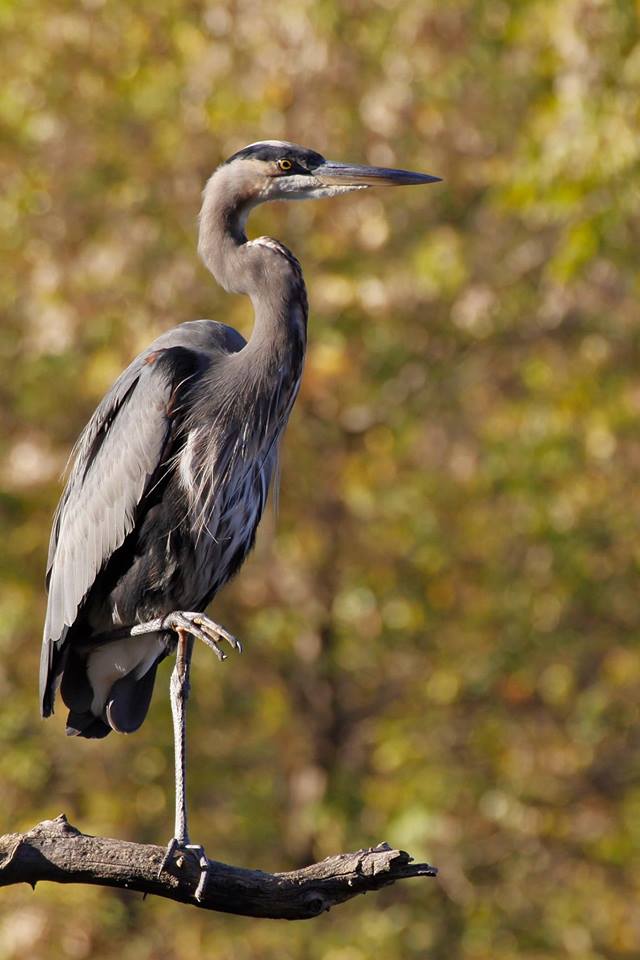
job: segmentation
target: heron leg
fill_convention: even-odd
[[[157,876],[161,874],[175,858],[177,867],[182,865],[182,855],[186,853],[197,857],[200,868],[200,877],[194,896],[197,901],[201,900],[205,889],[210,866],[203,847],[190,842],[187,823],[186,780],[186,705],[190,689],[189,680],[190,666],[194,643],[197,638],[213,650],[221,661],[227,659],[220,643],[225,642],[238,652],[243,651],[240,642],[222,627],[200,612],[175,611],[167,615],[135,626],[129,629],[130,636],[162,632],[174,632],[178,638],[175,667],[170,680],[170,693],[174,733],[175,765],[175,790],[176,802],[174,835],[167,848]]]
[[[221,661],[227,659],[220,643],[225,642],[238,652],[242,652],[242,645],[231,633],[201,612],[175,611],[166,616],[134,626],[128,631],[131,636],[163,631],[171,631],[188,634],[195,638],[200,640],[213,650]]]
[[[174,838],[181,844],[189,843],[187,820],[186,779],[186,707],[190,690],[189,674],[194,641],[192,637],[179,632],[175,666],[170,681],[170,694],[173,722],[175,761],[175,798],[176,802]]]
[[[172,674],[170,684],[170,695],[173,721],[175,762],[175,820],[174,835],[169,843],[159,870],[159,877],[172,860],[175,854],[188,853],[197,857],[200,868],[200,877],[194,896],[197,901],[201,900],[206,884],[209,871],[209,861],[202,846],[191,843],[188,831],[186,789],[186,706],[190,690],[189,674],[195,636],[179,627],[175,666]]]

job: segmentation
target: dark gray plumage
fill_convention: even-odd
[[[208,320],[187,323],[161,336],[127,368],[96,410],[77,444],[73,469],[55,517],[50,546],[47,579],[49,595],[41,671],[44,716],[52,712],[55,683],[63,672],[62,697],[69,708],[68,732],[90,737],[104,736],[115,726],[103,711],[109,703],[118,713],[121,732],[133,732],[145,718],[136,697],[146,678],[137,654],[142,640],[127,641],[136,664],[127,676],[137,675],[137,684],[124,685],[113,666],[113,681],[121,684],[92,709],[95,691],[86,673],[89,660],[109,654],[108,639],[122,627],[148,621],[178,608],[201,610],[228,576],[234,559],[223,521],[211,532],[200,515],[215,489],[220,497],[214,507],[224,510],[235,491],[229,489],[229,458],[233,451],[242,470],[246,453],[235,448],[243,401],[252,401],[250,377],[244,378],[234,399],[234,411],[214,437],[220,450],[199,500],[188,507],[185,497],[190,497],[187,454],[207,446],[207,427],[219,422],[230,397],[225,389],[209,390],[220,370],[246,343],[235,330]],[[148,671],[172,648],[172,634],[156,635],[142,664]],[[264,478],[252,476],[257,503],[266,495],[273,458],[266,458]],[[255,529],[244,531],[248,550]],[[123,637],[114,653],[122,658]],[[129,703],[134,715],[126,716]]]
[[[306,345],[307,297],[299,262],[281,243],[265,236],[248,242],[243,228],[253,206],[269,200],[325,197],[378,184],[426,183],[439,179],[403,171],[330,163],[314,151],[279,141],[266,141],[242,149],[217,169],[206,186],[200,220],[199,251],[206,265],[225,290],[249,295],[255,310],[255,325],[248,343],[234,329],[207,319],[184,324],[162,335],[131,363],[101,402],[78,441],[68,482],[54,518],[47,570],[48,603],[40,673],[42,714],[52,714],[57,686],[68,709],[67,733],[98,739],[113,730],[129,733],[140,727],[148,709],[158,663],[177,647],[177,661],[171,685],[176,747],[176,830],[170,849],[189,846],[184,791],[184,713],[193,638],[204,640],[222,659],[221,640],[239,648],[234,638],[202,613],[221,586],[233,576],[252,547],[276,465],[278,445],[299,389]],[[204,872],[197,896],[206,878],[206,859],[199,847]]]

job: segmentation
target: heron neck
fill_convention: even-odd
[[[211,178],[205,188],[200,216],[198,250],[203,261],[219,284],[229,292],[250,294],[251,281],[247,260],[243,252],[247,242],[244,228],[250,208],[247,203],[232,202],[229,198],[229,188],[225,183],[225,179],[218,170]]]
[[[247,348],[250,354],[257,352],[263,363],[270,358],[278,364],[290,357],[291,352],[303,354],[306,342],[307,298],[302,271],[296,259],[284,245],[266,236],[248,242],[244,229],[247,218],[254,204],[248,200],[244,203],[230,202],[223,183],[217,184],[217,173],[206,186],[200,219],[199,252],[205,264],[222,287],[229,292],[246,294],[251,298],[255,316],[254,327]]]

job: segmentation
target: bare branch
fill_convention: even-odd
[[[71,825],[63,814],[53,820],[45,820],[24,834],[11,834],[0,837],[0,887],[26,881],[34,887],[41,880],[63,883],[81,883],[116,887],[148,893],[211,910],[247,916],[280,919],[307,919],[355,896],[410,877],[436,876],[436,869],[428,864],[414,864],[408,854],[382,843],[375,848],[329,857],[323,861],[295,871],[272,874],[211,861],[211,869],[202,901],[197,904],[193,895],[200,873],[196,858],[183,857],[157,877],[165,851],[160,847],[85,835]]]

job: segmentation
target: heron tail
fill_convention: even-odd
[[[139,665],[123,675],[116,673],[117,678],[109,683],[100,691],[96,690],[96,677],[91,664],[91,652],[88,657],[71,648],[66,662],[61,685],[61,696],[70,711],[67,720],[66,731],[68,735],[95,739],[104,737],[113,730],[120,733],[133,733],[141,726],[147,714],[153,690],[157,667],[162,656],[153,661],[141,677]]]

